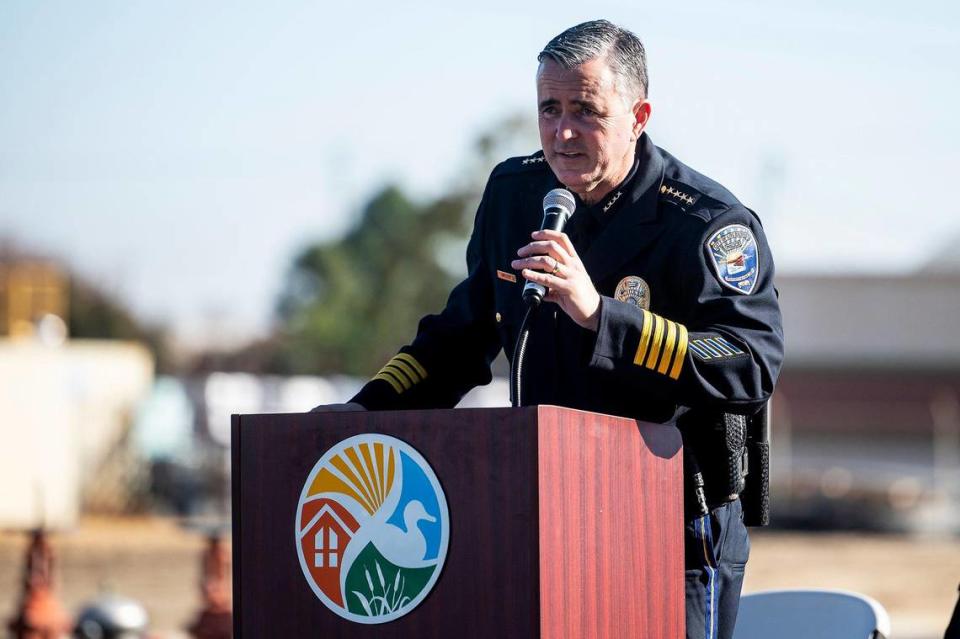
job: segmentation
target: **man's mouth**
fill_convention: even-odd
[[[555,151],[555,154],[559,157],[570,159],[578,158],[583,156],[583,153],[579,152],[567,152]]]

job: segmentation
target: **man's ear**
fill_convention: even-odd
[[[632,109],[634,117],[633,130],[633,135],[634,139],[638,139],[649,122],[652,112],[652,106],[650,102],[643,98],[639,98],[634,104]]]

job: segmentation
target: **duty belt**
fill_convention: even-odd
[[[684,439],[685,508],[688,517],[699,516],[740,497],[743,501],[744,521],[749,525],[767,525],[769,521],[769,444],[768,413],[766,407],[758,413],[750,417],[730,413],[688,414],[678,424]]]

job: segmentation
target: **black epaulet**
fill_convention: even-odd
[[[493,176],[546,169],[549,170],[549,166],[546,162],[543,151],[539,151],[531,155],[527,156],[512,157],[506,160],[496,167],[493,173]]]
[[[659,201],[669,203],[675,205],[685,212],[692,210],[697,203],[704,195],[700,192],[689,185],[678,181],[665,178],[661,184],[659,192]]]

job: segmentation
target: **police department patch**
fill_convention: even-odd
[[[716,232],[707,242],[707,247],[710,251],[717,276],[721,283],[731,289],[743,294],[752,293],[759,275],[759,263],[756,241],[750,229],[743,225],[736,224],[724,227]]]
[[[645,310],[649,310],[650,304],[650,291],[649,286],[642,278],[635,276],[629,276],[622,279],[617,286],[614,296],[616,300],[629,303],[637,307]]]

